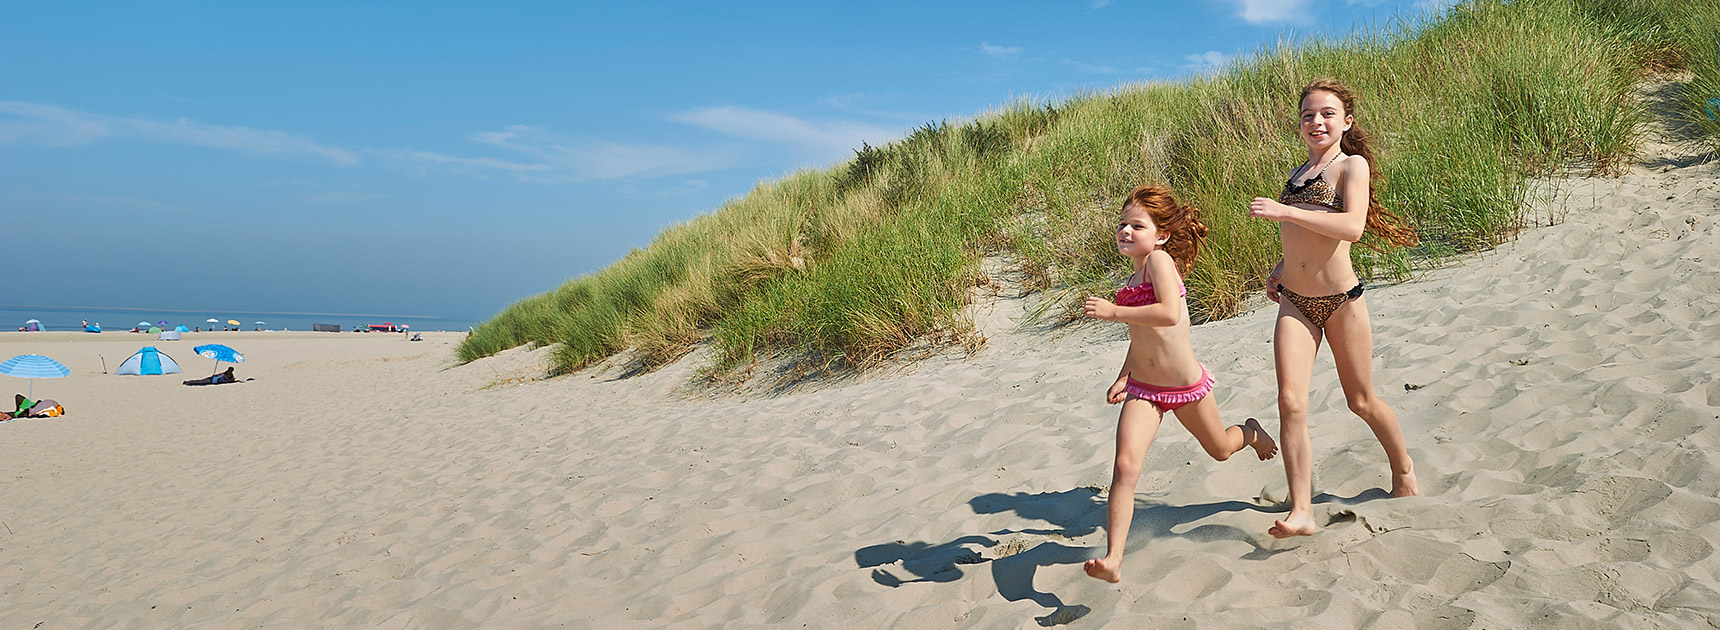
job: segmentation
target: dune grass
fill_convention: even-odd
[[[1017,102],[966,121],[930,123],[883,147],[863,146],[849,162],[768,182],[715,211],[670,228],[609,267],[514,304],[479,326],[457,351],[464,362],[521,345],[554,345],[553,373],[573,372],[628,349],[646,370],[674,360],[707,338],[715,347],[710,374],[744,374],[762,356],[785,355],[807,367],[866,366],[919,343],[973,341],[972,324],[963,315],[987,255],[1014,261],[1032,289],[1056,291],[1066,319],[1081,296],[1108,293],[1129,270],[1110,240],[1122,195],[1139,183],[1169,184],[1202,211],[1211,231],[1198,262],[1188,273],[1191,303],[1201,320],[1234,316],[1279,255],[1275,225],[1245,216],[1251,197],[1275,195],[1288,171],[1306,156],[1295,134],[1295,95],[1315,78],[1338,78],[1359,94],[1357,121],[1378,139],[1382,202],[1413,222],[1423,242],[1413,250],[1353,248],[1357,268],[1369,277],[1404,277],[1420,262],[1493,246],[1522,226],[1528,177],[1572,172],[1612,173],[1629,161],[1645,120],[1632,89],[1645,73],[1686,68],[1696,73],[1681,110],[1700,128],[1706,94],[1714,94],[1716,60],[1714,1],[1521,0],[1465,2],[1428,22],[1268,48],[1215,74],[1174,83],[1127,85],[1054,103]],[[1715,142],[1718,119],[1702,129]]]

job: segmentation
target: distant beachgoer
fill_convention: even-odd
[[[1419,494],[1412,463],[1394,410],[1375,393],[1372,377],[1372,333],[1362,286],[1351,262],[1350,247],[1368,232],[1400,248],[1415,245],[1419,239],[1404,220],[1380,206],[1372,186],[1380,170],[1370,147],[1370,136],[1355,124],[1356,100],[1349,90],[1335,81],[1317,81],[1303,88],[1299,100],[1300,136],[1308,151],[1307,161],[1293,170],[1277,200],[1257,196],[1250,204],[1250,215],[1279,223],[1283,256],[1266,279],[1266,296],[1279,304],[1274,336],[1281,442],[1291,505],[1290,515],[1274,522],[1268,533],[1278,538],[1312,534],[1317,530],[1311,507],[1312,447],[1307,424],[1313,365],[1323,337],[1330,339],[1333,357],[1349,409],[1363,419],[1384,448],[1391,470],[1393,497]]]
[[[1224,427],[1211,392],[1215,381],[1210,373],[1196,358],[1191,343],[1190,318],[1184,297],[1187,292],[1179,271],[1192,265],[1207,229],[1194,208],[1180,203],[1167,189],[1142,186],[1131,192],[1123,207],[1121,220],[1114,235],[1119,252],[1131,259],[1136,272],[1117,293],[1115,303],[1094,296],[1085,300],[1084,313],[1089,317],[1128,324],[1130,344],[1119,374],[1106,392],[1107,403],[1123,405],[1118,420],[1114,467],[1107,508],[1107,555],[1087,562],[1083,568],[1090,576],[1111,582],[1120,582],[1124,548],[1134,510],[1134,491],[1146,454],[1167,412],[1173,413],[1212,458],[1222,462],[1245,447],[1253,447],[1260,460],[1271,459],[1278,449],[1266,431],[1252,418],[1240,425]]]
[[[207,385],[222,384],[238,382],[235,373],[234,367],[228,367],[225,371],[202,379],[198,379],[183,381],[183,385]]]

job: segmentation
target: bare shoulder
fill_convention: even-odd
[[[1181,278],[1173,257],[1162,249],[1153,251],[1146,260],[1145,278],[1157,287],[1167,284],[1171,286],[1180,286]]]
[[[1366,157],[1359,155],[1350,154],[1345,156],[1337,162],[1336,167],[1341,174],[1348,175],[1353,173],[1368,174],[1370,167]]]

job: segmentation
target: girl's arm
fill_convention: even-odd
[[[1171,326],[1181,323],[1184,311],[1181,279],[1174,262],[1168,253],[1159,250],[1153,252],[1147,257],[1144,272],[1147,282],[1152,285],[1160,302],[1149,305],[1124,307],[1100,298],[1088,298],[1084,307],[1085,315],[1100,319],[1144,326]]]
[[[1336,165],[1339,192],[1345,201],[1341,212],[1312,211],[1283,204],[1269,198],[1257,197],[1250,203],[1250,216],[1276,221],[1293,223],[1327,237],[1352,242],[1360,241],[1366,226],[1367,210],[1370,197],[1368,189],[1370,174],[1366,159],[1360,156],[1349,156]]]

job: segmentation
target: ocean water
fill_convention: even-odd
[[[24,326],[27,320],[37,319],[47,331],[78,331],[83,329],[82,322],[99,323],[104,332],[117,332],[129,330],[142,322],[169,322],[168,328],[182,324],[190,328],[217,329],[230,326],[227,321],[240,321],[239,329],[310,331],[313,323],[339,325],[344,332],[363,325],[389,323],[408,326],[414,331],[462,331],[478,323],[470,320],[417,315],[413,316],[359,314],[164,310],[94,307],[0,306],[0,330],[14,331]],[[218,323],[207,323],[207,319],[217,319]]]

